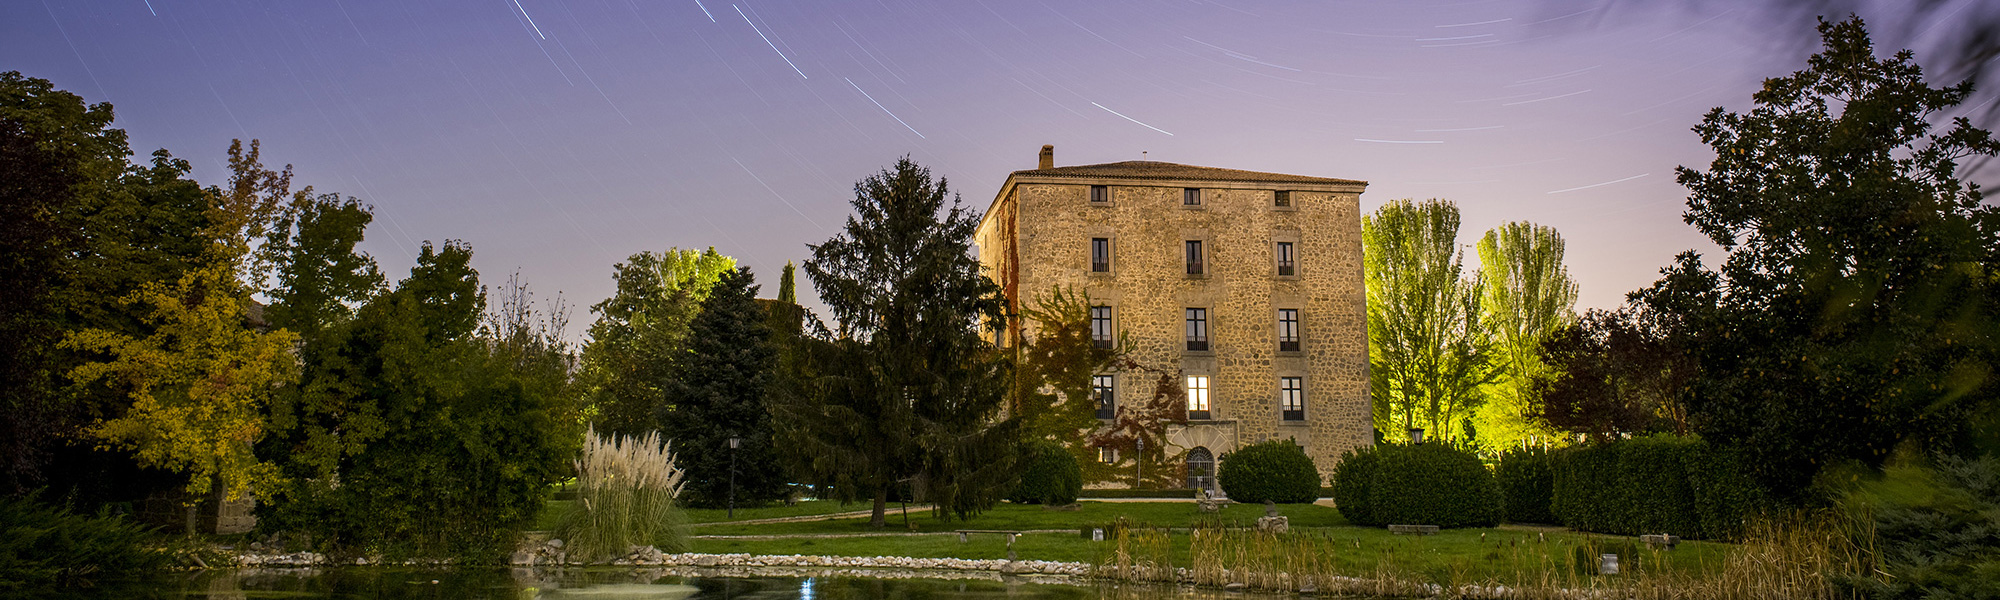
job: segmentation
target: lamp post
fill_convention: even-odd
[[[1408,431],[1411,445],[1420,445],[1424,443],[1424,434],[1425,430],[1422,428],[1410,428]]]
[[[736,488],[736,451],[741,445],[743,438],[733,435],[728,438],[727,444],[730,450],[731,459],[730,468],[730,492],[728,502],[728,518],[733,520],[733,513]]]
[[[1135,468],[1135,480],[1133,488],[1135,490],[1142,488],[1143,478],[1143,453],[1145,446],[1144,438],[1140,437],[1136,439]]]

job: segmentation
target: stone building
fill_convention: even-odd
[[[1190,410],[1189,426],[1168,428],[1169,454],[1185,451],[1190,487],[1211,486],[1215,458],[1242,446],[1271,439],[1289,439],[1304,447],[1325,477],[1344,451],[1373,442],[1367,371],[1366,316],[1359,203],[1366,182],[1142,161],[1055,167],[1052,146],[1043,146],[1037,169],[1012,172],[983,218],[975,238],[983,267],[1003,287],[1014,312],[1058,286],[1086,291],[1091,299],[1092,336],[1106,344],[1124,334],[1140,364],[1181,370]],[[1119,399],[1148,398],[1156,379],[1110,373],[1096,377],[1102,419],[1110,417]],[[1003,344],[1018,344],[1032,324],[1010,323]]]

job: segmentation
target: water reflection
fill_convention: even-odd
[[[962,573],[858,571],[787,572],[783,570],[642,568],[636,569],[436,569],[355,567],[322,569],[251,569],[175,574],[146,581],[107,585],[91,590],[69,590],[51,597],[227,600],[349,598],[431,600],[1047,600],[1223,600],[1272,600],[1276,597],[1169,586],[1096,584],[1053,577],[1016,577],[987,572]]]

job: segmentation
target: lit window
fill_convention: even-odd
[[[1280,351],[1300,351],[1299,320],[1299,309],[1278,309],[1278,334]]]
[[[1276,242],[1275,251],[1277,267],[1277,276],[1293,276],[1296,272],[1296,260],[1293,242]]]
[[[1186,376],[1186,393],[1188,404],[1189,418],[1196,419],[1210,419],[1210,410],[1209,395],[1210,389],[1208,376],[1196,375]]]
[[[1105,447],[1100,447],[1098,454],[1098,462],[1106,464],[1112,464],[1117,462],[1117,452],[1115,448]]]
[[[1281,377],[1280,406],[1283,420],[1290,421],[1298,421],[1305,419],[1305,407],[1302,377]]]
[[[1097,402],[1096,416],[1100,419],[1109,419],[1115,417],[1115,380],[1113,375],[1094,375],[1092,383],[1092,390]]]
[[[1190,275],[1200,275],[1204,273],[1203,241],[1198,240],[1185,240],[1186,272]]]
[[[1090,187],[1090,202],[1095,203],[1107,203],[1109,200],[1108,187],[1101,185],[1095,185]]]
[[[1185,308],[1186,350],[1191,351],[1209,351],[1209,341],[1207,309],[1203,308]]]
[[[1184,205],[1189,206],[1197,206],[1202,204],[1202,198],[1201,189],[1197,188],[1184,188],[1183,193]]]
[[[1091,255],[1091,271],[1101,273],[1109,272],[1111,256],[1110,255],[1109,238],[1092,238],[1090,243]]]
[[[1109,306],[1091,306],[1090,311],[1091,338],[1094,346],[1100,348],[1109,349],[1114,346],[1113,316],[1113,309]]]

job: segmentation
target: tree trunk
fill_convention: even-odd
[[[876,528],[883,528],[886,524],[886,505],[888,488],[885,484],[884,486],[879,486],[874,497],[870,526]]]

